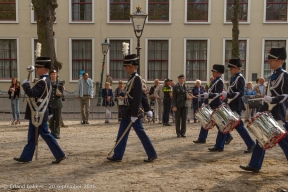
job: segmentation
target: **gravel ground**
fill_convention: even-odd
[[[119,124],[114,120],[109,124],[104,124],[103,120],[92,120],[89,125],[79,125],[79,121],[64,121],[68,128],[61,128],[61,137],[58,141],[68,158],[57,165],[50,164],[55,159],[46,144],[40,137],[39,142],[39,152],[38,161],[34,160],[30,163],[16,163],[12,157],[19,157],[27,141],[27,121],[22,122],[19,126],[8,126],[6,122],[0,122],[0,146],[1,150],[0,157],[0,191],[103,191],[222,191],[280,191],[284,189],[288,190],[288,173],[287,162],[281,149],[278,145],[272,149],[267,150],[262,169],[258,174],[242,171],[238,165],[247,165],[252,154],[243,154],[246,146],[236,131],[232,132],[234,139],[230,144],[226,146],[224,152],[208,152],[208,148],[214,145],[217,132],[215,128],[209,131],[208,139],[206,144],[193,144],[199,133],[200,123],[187,123],[187,138],[176,138],[174,125],[170,127],[164,127],[160,124],[143,124],[158,154],[159,158],[152,163],[144,163],[143,159],[147,158],[141,143],[133,130],[130,133],[127,148],[122,162],[108,162],[106,158],[114,144]]]

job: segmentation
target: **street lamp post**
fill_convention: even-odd
[[[107,37],[103,43],[101,43],[103,56],[102,67],[101,77],[100,81],[99,90],[98,101],[97,106],[101,106],[102,89],[103,77],[104,68],[105,64],[105,58],[109,49],[110,45],[107,41]]]
[[[138,74],[140,74],[140,49],[141,51],[140,43],[140,39],[142,35],[144,28],[147,16],[149,15],[141,11],[141,7],[138,5],[136,8],[137,11],[130,14],[130,18],[132,18],[132,22],[135,35],[137,38],[137,45],[136,49],[137,49],[138,63],[139,63]]]

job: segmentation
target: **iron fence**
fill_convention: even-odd
[[[65,120],[81,120],[81,114],[80,103],[78,99],[77,100],[73,92],[66,92],[64,93],[65,97],[65,101],[62,101],[63,106],[62,111],[62,118]],[[7,91],[5,95],[5,91],[0,91],[0,121],[10,121],[12,118],[11,107],[11,103],[8,97]],[[101,105],[102,105],[102,98],[94,97],[90,102],[90,111],[89,120],[92,120],[105,119],[105,108],[102,106],[98,105],[99,101],[98,99],[100,99],[101,101]],[[24,119],[24,118],[27,102],[25,98],[21,97],[19,100],[20,119]],[[116,102],[115,103],[114,107],[111,107],[111,119],[117,119],[118,117],[118,108]],[[189,105],[187,118],[192,121],[194,115],[193,113],[193,109],[191,109],[191,105]],[[190,101],[189,104],[191,104]]]

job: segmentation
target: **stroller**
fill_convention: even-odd
[[[156,100],[150,100],[150,108],[153,114],[152,117],[148,117],[148,123],[152,123],[150,122],[155,123],[155,109],[154,111],[155,107]]]

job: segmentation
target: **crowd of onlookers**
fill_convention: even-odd
[[[153,122],[157,122],[164,125],[171,125],[167,121],[167,114],[173,117],[173,111],[171,107],[167,108],[167,98],[171,106],[171,99],[173,95],[172,89],[176,84],[175,82],[169,79],[165,79],[162,85],[158,79],[154,79],[154,84],[150,88],[146,85],[146,81],[142,78],[142,89],[149,99],[150,105],[153,110]],[[125,86],[122,80],[119,80],[117,86],[113,87],[112,88],[113,80],[107,73],[105,84],[102,90],[102,106],[105,107],[105,123],[110,123],[111,115],[111,107],[117,106],[118,111],[118,121],[121,122],[121,110],[124,106]],[[263,98],[266,90],[266,83],[264,78],[261,77],[257,79],[255,86],[252,82],[247,82],[245,89],[243,99],[246,106],[246,110],[244,113],[245,122],[250,121],[253,116],[258,110],[258,109],[261,104],[261,100],[258,101],[252,100],[256,98]],[[94,97],[93,82],[89,77],[88,73],[84,73],[82,77],[79,79],[76,92],[76,97],[79,101],[81,106],[81,124],[88,124],[90,103],[90,99]],[[13,124],[20,124],[19,98],[20,90],[20,85],[17,78],[13,78],[10,86],[8,92],[11,102],[12,116],[13,118],[11,122]],[[200,80],[196,80],[194,86],[188,88],[190,96],[192,97],[191,105],[194,115],[201,106],[204,101],[204,97],[200,97],[196,96],[208,91],[210,83],[213,81],[213,77],[210,77],[210,81],[203,87]],[[198,122],[195,116],[193,115],[194,123]],[[171,91],[165,92],[169,86]],[[144,120],[150,121],[150,119],[144,118]],[[166,101],[166,106],[162,103]],[[165,121],[163,123],[163,116]]]
[[[176,84],[175,82],[169,79],[164,80],[163,84],[160,84],[160,81],[157,79],[154,80],[154,84],[149,89],[144,79],[142,80],[143,86],[143,92],[146,94],[150,101],[150,105],[152,108],[154,113],[153,117],[155,122],[163,123],[163,116],[165,116],[165,105],[163,105],[164,96],[163,87],[167,86],[166,83],[171,87],[175,86]],[[247,82],[246,86],[244,91],[243,100],[245,104],[246,110],[243,114],[243,116],[246,122],[250,121],[254,114],[258,111],[260,106],[262,102],[261,100],[252,100],[258,98],[263,98],[265,94],[267,83],[263,77],[261,77],[256,80],[255,86],[252,82]],[[210,77],[210,82],[207,83],[205,87],[201,85],[201,80],[196,80],[194,86],[188,88],[191,97],[192,95],[191,107],[193,110],[193,114],[195,114],[200,107],[201,107],[204,102],[204,97],[200,97],[196,96],[208,91],[210,83],[213,81],[213,77]],[[119,100],[123,99],[125,92],[124,86],[121,80],[118,83],[119,87],[116,88],[112,95],[117,103],[119,114],[118,112],[118,116],[119,122],[121,119],[121,113],[120,113],[123,103],[119,104]],[[119,89],[123,90],[122,97],[118,92]],[[193,115],[194,123],[198,122],[195,116]],[[171,109],[169,112],[173,119],[173,112]],[[110,115],[106,116],[110,118]],[[172,98],[173,93],[171,93]],[[167,124],[167,122],[164,123]]]

